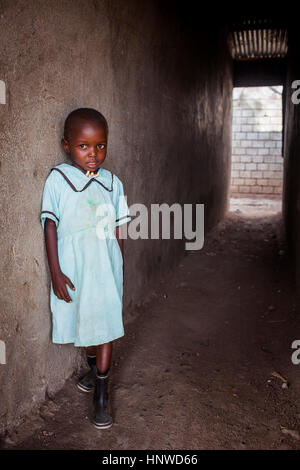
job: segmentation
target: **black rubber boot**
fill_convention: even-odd
[[[111,427],[112,423],[112,419],[110,414],[110,410],[108,388],[108,380],[109,370],[104,374],[100,374],[97,370],[96,379],[96,384],[94,394],[94,413],[93,422],[94,426],[98,429],[105,429]]]
[[[77,387],[82,391],[87,392],[92,392],[95,386],[96,376],[96,356],[87,356],[87,361],[90,367],[90,371],[88,373],[81,377],[77,383]]]

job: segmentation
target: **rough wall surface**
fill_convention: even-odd
[[[226,211],[230,172],[232,67],[223,30],[200,35],[192,33],[191,28],[167,2],[128,0],[54,0],[50,2],[39,0],[1,0],[0,5],[1,50],[0,55],[0,79],[5,81],[7,89],[7,105],[0,105],[0,138],[2,209],[2,230],[1,251],[2,268],[0,340],[6,344],[6,365],[0,365],[0,384],[1,392],[0,411],[1,431],[17,422],[48,394],[52,394],[61,388],[66,378],[82,364],[82,352],[71,345],[55,345],[51,343],[51,320],[49,308],[49,292],[50,280],[42,230],[39,218],[43,185],[51,167],[67,160],[60,147],[62,127],[66,115],[74,108],[84,106],[97,108],[106,115],[110,127],[108,156],[103,166],[117,174],[123,182],[129,205],[139,201],[150,207],[150,203],[204,203],[206,230],[218,222]],[[138,302],[147,297],[161,276],[165,276],[184,254],[184,240],[130,240],[125,242],[125,273],[124,316]]]
[[[231,195],[243,197],[251,196],[274,196],[279,198],[282,192],[283,165],[282,150],[282,86],[275,87],[238,87],[233,90],[232,162],[231,183]]]
[[[292,25],[289,32],[289,48],[286,87],[285,119],[284,132],[284,172],[283,195],[283,214],[291,258],[293,263],[294,273],[298,288],[298,298],[300,302],[300,198],[300,101],[299,85],[292,87],[293,82],[300,79],[300,74],[299,51],[300,44],[298,27]]]

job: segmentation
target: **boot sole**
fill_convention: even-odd
[[[78,383],[76,385],[79,390],[84,392],[89,393],[93,392],[95,387],[91,388],[92,389],[87,389],[83,387],[83,386]]]
[[[92,423],[96,429],[106,429],[111,427],[113,423],[112,422],[107,424],[99,425],[97,424],[93,421]]]

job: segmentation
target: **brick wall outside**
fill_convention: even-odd
[[[233,111],[232,144],[231,189],[231,196],[246,197],[258,195],[265,196],[280,197],[282,191],[283,170],[282,147],[282,86],[260,87],[235,88],[233,92]]]

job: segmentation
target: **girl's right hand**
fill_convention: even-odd
[[[70,280],[62,271],[58,271],[57,273],[53,274],[52,278],[52,282],[53,290],[55,294],[58,298],[66,301],[67,302],[72,302],[72,300],[69,294],[66,285],[67,283],[71,289],[74,290],[76,289]]]

